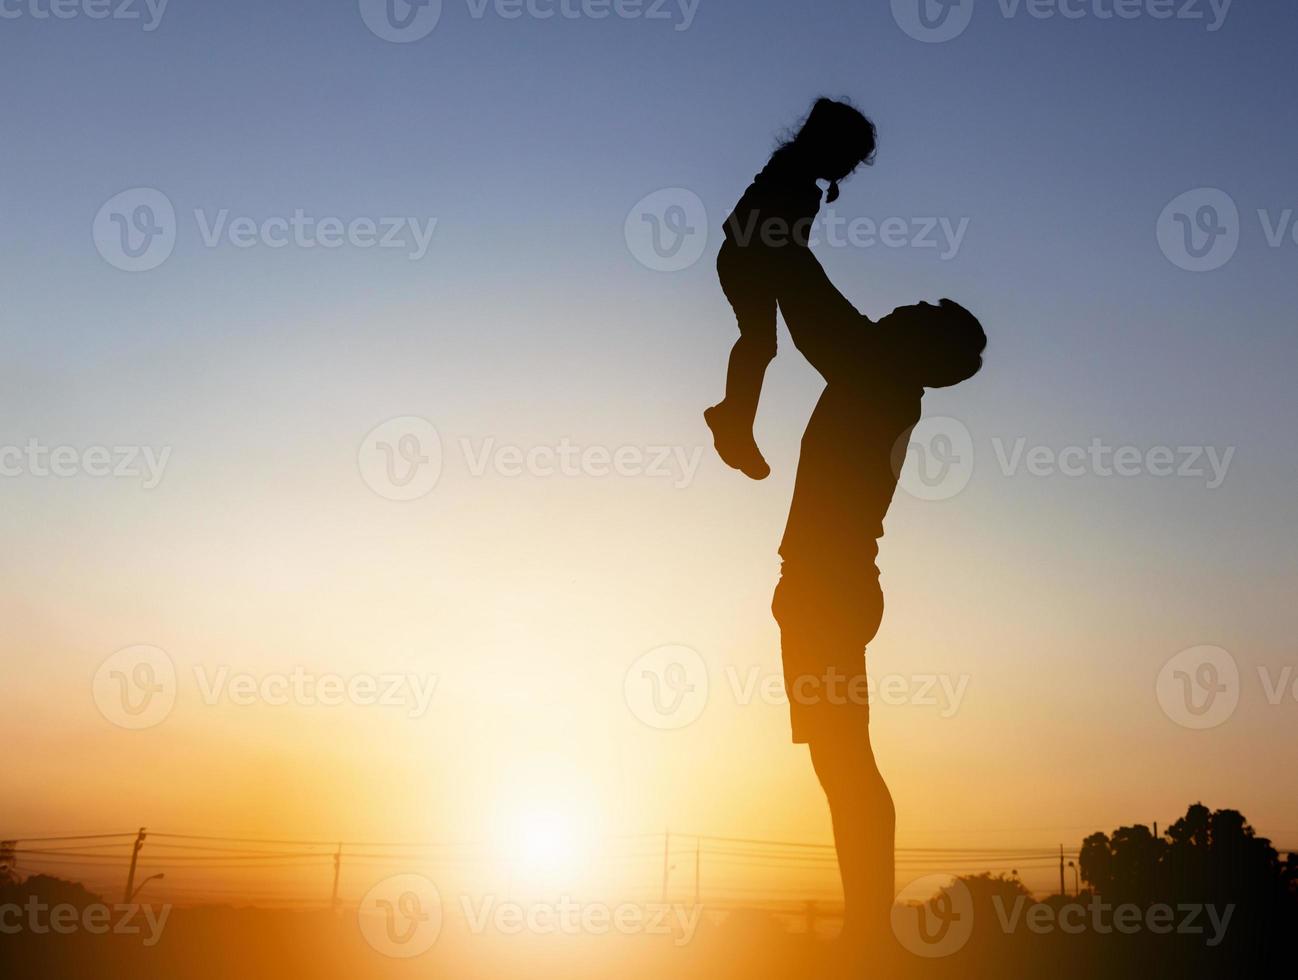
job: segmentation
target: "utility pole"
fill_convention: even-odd
[[[123,901],[124,904],[130,904],[135,890],[134,885],[138,856],[146,838],[146,828],[140,827],[134,842]]]
[[[667,902],[669,873],[670,839],[670,831],[666,830],[664,834],[664,845],[662,875],[662,886],[661,899],[664,906]]]
[[[1061,896],[1066,896],[1065,873],[1064,850],[1061,842],[1060,847],[1059,872],[1059,892]]]
[[[333,857],[334,870],[331,899],[331,910],[336,913],[338,906],[338,898],[339,878],[342,848],[342,844],[340,842]]]

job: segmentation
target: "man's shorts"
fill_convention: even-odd
[[[780,627],[785,688],[790,707],[793,741],[802,744],[820,737],[868,736],[869,708],[864,648],[876,635],[883,616],[883,597],[877,568],[871,562],[854,574],[829,574],[786,563],[773,599],[772,611]]]

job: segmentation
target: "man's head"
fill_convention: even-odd
[[[944,299],[936,306],[926,302],[899,308],[882,319],[878,325],[889,345],[903,364],[913,368],[915,380],[926,388],[940,388],[957,384],[973,376],[981,368],[986,336],[979,321],[963,307],[949,299]]]

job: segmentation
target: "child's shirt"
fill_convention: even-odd
[[[740,247],[781,247],[792,243],[807,246],[810,229],[821,203],[822,193],[815,181],[804,176],[801,170],[796,170],[787,154],[778,150],[747,189],[724,225],[726,240]]]

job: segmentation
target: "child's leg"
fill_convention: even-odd
[[[718,257],[718,272],[723,290],[735,313],[740,332],[729,359],[724,406],[737,419],[751,425],[755,416],[765,372],[776,353],[776,322],[777,302],[772,283],[756,253],[747,255],[737,246],[726,241]]]
[[[760,335],[750,330],[741,334],[733,347],[729,358],[724,405],[727,411],[733,412],[733,418],[751,428],[754,422],[766,370],[776,351],[774,335],[775,305],[773,300],[770,309],[771,331],[769,341],[764,331]]]
[[[745,253],[738,247],[727,241],[718,258],[718,274],[724,291],[734,310],[741,336],[732,349],[728,365],[725,399],[704,415],[714,434],[717,450],[725,462],[755,479],[763,479],[770,471],[751,434],[766,369],[776,352],[776,298],[771,277],[762,271],[764,265],[756,252]]]

